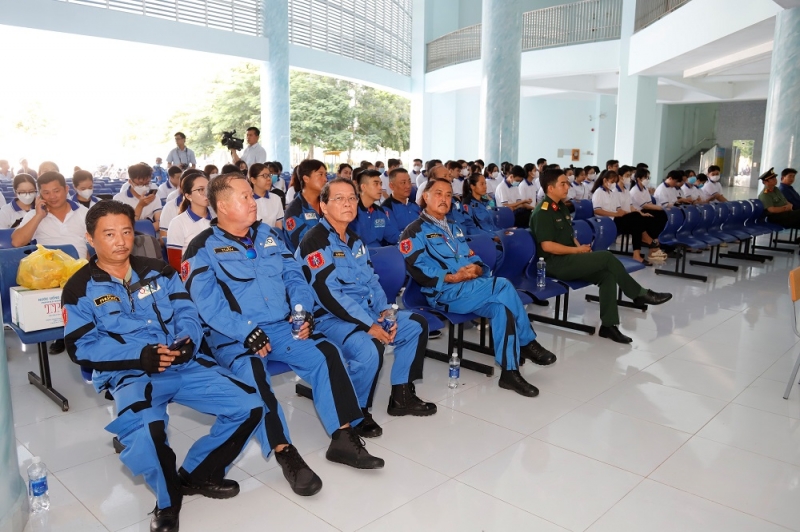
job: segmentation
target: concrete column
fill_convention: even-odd
[[[431,157],[430,148],[430,142],[425,143],[426,133],[430,128],[425,126],[429,119],[426,112],[425,76],[426,64],[426,33],[425,0],[413,0],[412,9],[412,39],[411,62],[411,84],[410,153],[412,158],[420,158],[424,161]],[[413,162],[407,161],[405,167],[410,168]]]
[[[482,69],[479,131],[481,136],[479,143],[479,154],[487,164],[505,161],[518,162],[519,142],[522,13],[519,0],[482,0]]]
[[[595,112],[592,123],[594,130],[594,144],[593,148],[595,165],[602,167],[606,160],[613,159],[615,142],[616,126],[616,105],[614,95],[601,94],[596,96],[596,103]],[[589,162],[584,162],[582,159],[580,164],[585,166]]]
[[[0,532],[22,532],[28,520],[28,502],[26,485],[19,473],[17,452],[11,401],[8,367],[4,330],[0,326],[0,469],[3,473],[0,477]]]
[[[617,101],[617,113],[614,154],[621,163],[634,165],[642,161],[649,165],[654,178],[660,177],[654,165],[657,151],[658,134],[653,127],[658,118],[657,107],[657,78],[653,77],[628,74],[630,39],[633,34],[635,16],[636,0],[624,0],[621,25],[619,86]]]
[[[765,171],[773,166],[778,173],[786,167],[797,168],[800,163],[800,30],[800,6],[777,13],[776,19],[763,145],[761,171]]]
[[[290,167],[290,121],[289,98],[289,47],[288,24],[288,0],[262,0],[263,14],[263,35],[268,40],[269,52],[269,61],[262,64],[261,77],[262,144],[266,149],[268,160],[278,160],[287,172]]]

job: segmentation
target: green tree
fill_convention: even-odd
[[[357,118],[358,122],[358,140],[364,148],[371,150],[382,148],[400,152],[408,151],[410,143],[410,100],[396,95],[364,86],[359,101]]]
[[[335,78],[296,71],[291,71],[290,76],[290,104],[291,142],[305,149],[312,157],[315,145],[327,150],[343,151],[348,148],[351,141],[354,116],[350,93],[352,84]]]

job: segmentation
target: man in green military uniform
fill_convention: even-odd
[[[546,170],[540,178],[540,184],[546,195],[534,211],[530,221],[530,227],[535,236],[538,255],[546,260],[548,276],[565,281],[583,280],[599,286],[601,324],[599,336],[621,343],[630,343],[632,339],[622,334],[618,328],[620,322],[617,303],[617,286],[621,287],[622,292],[636,303],[658,305],[671,299],[672,295],[668,293],[657,293],[644,288],[631,277],[617,258],[608,251],[593,252],[590,245],[580,245],[574,237],[570,213],[564,202],[570,189],[568,179],[561,169]]]
[[[777,186],[777,176],[773,168],[771,168],[758,178],[764,183],[764,188],[757,198],[762,202],[767,213],[767,220],[771,223],[777,224],[787,228],[800,228],[800,210],[794,211],[792,206]]]

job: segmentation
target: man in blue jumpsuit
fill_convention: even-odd
[[[436,413],[436,404],[423,402],[416,396],[412,382],[421,378],[428,333],[427,323],[420,315],[405,311],[398,312],[397,323],[388,331],[381,326],[386,311],[391,308],[369,260],[369,252],[362,239],[347,227],[356,216],[358,199],[352,181],[342,178],[331,181],[323,188],[320,200],[324,217],[320,224],[311,229],[301,241],[297,255],[307,279],[314,291],[319,309],[316,313],[318,327],[324,334],[342,346],[352,380],[364,415],[368,418],[383,359],[385,344],[394,343],[394,362],[391,374],[392,391],[388,408],[389,415],[409,415],[426,416]]]
[[[392,191],[390,196],[382,203],[382,207],[387,216],[387,227],[383,237],[390,245],[396,245],[399,241],[399,235],[408,225],[420,216],[420,207],[410,199],[412,188],[411,178],[407,170],[403,168],[396,168],[389,172],[389,187]]]
[[[465,234],[471,234],[474,230],[474,223],[471,218],[464,213],[462,209],[462,202],[453,196],[451,200],[451,207],[447,217],[458,225]],[[429,180],[434,179],[444,179],[452,184],[454,180],[445,166],[437,166],[431,169]],[[418,192],[420,199],[423,192]],[[421,199],[420,201],[420,207],[422,207]]]
[[[502,369],[499,386],[533,398],[538,394],[538,389],[524,380],[518,371],[520,355],[539,365],[548,365],[556,362],[556,357],[538,343],[524,307],[513,285],[507,279],[491,276],[487,268],[468,246],[462,229],[446,218],[451,205],[452,187],[446,179],[430,179],[423,194],[423,212],[419,219],[407,227],[401,236],[399,248],[404,257],[407,271],[420,286],[430,305],[441,310],[459,313],[473,312],[490,319],[496,360]]]
[[[367,170],[359,174],[357,181],[360,194],[355,218],[350,224],[350,228],[362,241],[369,248],[386,246],[391,244],[386,238],[388,215],[376,202],[382,198],[381,191],[382,182],[380,173],[376,170]]]
[[[103,201],[93,206],[86,215],[87,239],[96,251],[96,257],[72,276],[63,290],[62,301],[66,349],[73,362],[93,370],[93,384],[98,392],[109,391],[116,402],[118,417],[105,428],[116,435],[125,448],[119,457],[133,475],[142,475],[158,498],[150,529],[157,532],[178,531],[182,495],[199,494],[214,498],[230,498],[239,492],[238,483],[223,478],[227,469],[240,452],[263,417],[264,406],[255,390],[197,351],[204,336],[199,316],[174,269],[162,261],[130,256],[134,238],[134,211],[130,206],[114,201]],[[166,427],[168,418],[166,410],[168,402],[175,402],[218,417],[210,433],[193,444],[180,470],[176,472],[176,456],[167,442]]]
[[[312,159],[308,159],[301,162],[296,169],[300,191],[286,207],[282,234],[285,243],[290,252],[294,253],[302,237],[308,230],[319,222],[319,194],[322,188],[327,182],[327,169],[323,162]]]
[[[326,456],[330,460],[366,470],[383,467],[383,460],[370,455],[353,428],[363,417],[339,349],[320,334],[312,334],[313,317],[304,325],[299,339],[292,338],[289,310],[298,304],[309,312],[314,305],[314,296],[304,277],[300,266],[286,247],[275,229],[256,220],[256,204],[251,189],[241,174],[231,173],[216,177],[208,187],[209,202],[218,216],[210,228],[195,237],[184,252],[181,274],[190,295],[198,304],[201,318],[210,330],[207,338],[217,361],[259,391],[270,410],[281,415],[266,418],[267,434],[258,433],[265,457],[275,445],[270,432],[279,433],[281,423],[286,436],[285,422],[272,393],[266,363],[268,359],[286,363],[303,379],[312,385],[314,403],[324,427],[333,438]],[[312,476],[308,481],[308,492],[315,483]]]

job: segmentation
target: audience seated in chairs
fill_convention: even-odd
[[[27,174],[19,174],[13,178],[13,188],[16,198],[3,205],[0,209],[0,229],[9,229],[16,228],[21,222],[23,218],[31,209],[37,196],[36,180],[31,176]]]

